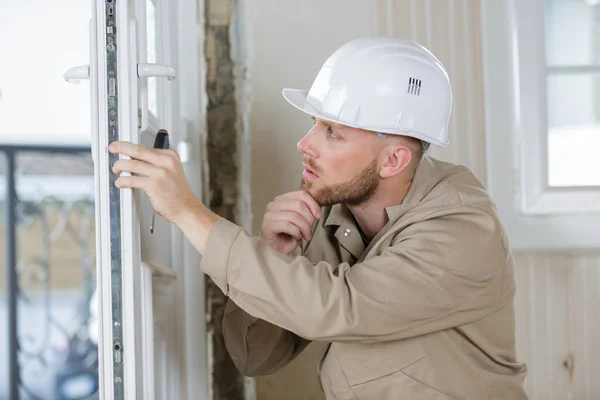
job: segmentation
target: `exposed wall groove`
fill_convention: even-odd
[[[207,133],[207,153],[209,168],[210,209],[219,215],[238,224],[239,171],[238,164],[238,108],[236,96],[234,72],[235,66],[231,56],[231,47],[230,28],[236,4],[236,0],[205,0],[205,7],[205,51],[206,57]],[[211,400],[244,400],[244,379],[236,368],[225,347],[222,332],[222,319],[227,298],[211,280],[207,278],[207,327],[209,331],[211,374]]]
[[[233,71],[237,110],[237,118],[236,125],[238,140],[239,160],[238,186],[239,190],[237,216],[238,224],[248,231],[252,232],[253,215],[252,210],[251,157],[250,114],[253,97],[252,85],[248,77],[251,72],[254,48],[252,44],[253,28],[251,24],[246,24],[246,2],[239,2],[234,10],[230,27],[231,59],[234,65]]]

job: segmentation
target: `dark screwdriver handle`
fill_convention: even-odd
[[[160,129],[157,133],[154,142],[153,148],[158,149],[169,149],[169,136],[168,132],[164,129]]]
[[[161,128],[157,133],[154,142],[153,149],[169,149],[169,138],[167,130]],[[155,212],[154,209],[151,218],[150,232],[152,235],[154,230],[155,216]]]

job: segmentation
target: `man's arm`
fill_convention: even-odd
[[[238,370],[247,376],[267,375],[275,372],[295,359],[306,347],[310,342],[289,331],[263,320],[253,317],[237,306],[232,300],[228,299],[223,320],[223,333],[226,346]]]
[[[226,346],[237,368],[246,376],[266,375],[275,372],[289,363],[299,355],[310,342],[289,331],[264,320],[253,317],[235,304],[232,300],[228,299],[223,319],[223,333]],[[265,214],[263,218],[260,236],[274,249],[280,253],[293,253],[298,256],[301,252],[299,244],[302,239],[309,240],[312,234],[311,229],[315,221],[321,217],[321,210],[315,200],[307,193],[303,191],[297,191],[279,196],[267,205]]]
[[[156,211],[166,219],[177,224],[196,249],[203,255],[202,268],[235,303],[252,315],[310,340],[367,342],[399,339],[467,324],[487,316],[504,306],[509,296],[503,296],[504,277],[509,273],[506,260],[508,256],[503,242],[500,224],[489,212],[472,205],[462,205],[438,210],[438,214],[406,228],[395,237],[393,244],[380,255],[350,267],[347,263],[336,265],[320,262],[315,265],[305,257],[293,257],[274,251],[264,239],[249,236],[239,227],[210,212],[192,193],[185,179],[177,153],[170,150],[148,150],[130,143],[122,142],[111,144],[110,152],[126,154],[135,160],[118,160],[113,167],[114,173],[131,172],[141,176],[120,176],[115,186],[142,189],[148,194]]]
[[[229,297],[222,322],[225,345],[239,371],[246,376],[268,375],[275,372],[286,365],[298,356],[310,342],[294,333],[265,320],[254,317],[239,307]],[[201,254],[205,253],[207,237],[211,229],[219,217],[211,212],[198,202],[194,207],[190,207],[187,213],[180,219],[174,221],[190,241]]]
[[[176,224],[200,253],[204,254],[208,233],[219,217],[207,209],[193,194],[186,180],[178,154],[172,150],[147,149],[129,142],[114,142],[109,149],[111,153],[128,155],[131,159],[118,159],[113,168],[113,173],[121,175],[114,184],[120,188],[133,188],[144,190],[149,197],[155,210],[168,221]],[[226,345],[237,367],[246,375],[266,374],[274,371],[289,362],[303,350],[309,342],[286,330],[254,317],[237,307],[229,298],[223,324]],[[295,249],[302,238],[309,239],[312,222],[320,217],[320,210],[314,199],[304,192],[300,191],[280,196],[269,204],[263,222],[262,237],[277,251],[288,253]]]
[[[486,317],[506,305],[511,296],[503,296],[503,285],[506,274],[510,273],[499,222],[485,211],[473,206],[461,205],[406,228],[396,236],[392,245],[380,255],[356,264],[352,268],[346,263],[335,265],[324,262],[314,264],[304,257],[292,257],[274,252],[262,239],[247,235],[241,228],[223,219],[216,223],[208,239],[208,245],[202,261],[202,268],[237,305],[255,316],[310,340],[349,342],[353,341],[370,342],[395,340],[424,334],[470,323]]]

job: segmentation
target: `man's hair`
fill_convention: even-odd
[[[423,140],[408,136],[401,135],[401,137],[408,141],[411,145],[411,146],[415,160],[413,164],[415,168],[419,165],[430,146],[430,143]],[[378,133],[378,138],[382,139],[389,135],[385,133]]]
[[[419,154],[421,159],[427,152],[430,146],[430,143],[419,139],[421,147],[420,154]]]

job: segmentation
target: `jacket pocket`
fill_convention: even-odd
[[[365,344],[346,344],[334,343],[341,367],[351,390],[358,400],[373,399],[384,400],[391,399],[448,400],[452,398],[437,390],[407,375],[404,370],[422,360],[426,359],[427,355],[420,342],[420,338],[413,338],[400,341]]]
[[[377,379],[352,386],[351,389],[359,400],[372,399],[385,400],[408,399],[431,400],[453,400],[452,398],[437,390],[410,377],[401,370]]]
[[[344,373],[350,386],[356,385],[377,379],[401,370],[405,367],[427,356],[420,342],[417,338],[405,339],[407,340],[398,341],[371,343],[334,343],[332,344],[338,357]]]

